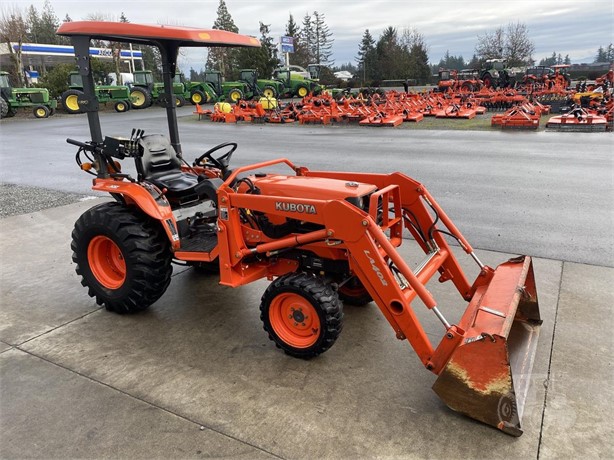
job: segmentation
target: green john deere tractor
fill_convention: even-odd
[[[240,72],[239,81],[244,82],[249,86],[248,94],[246,94],[244,98],[251,99],[258,96],[263,96],[270,99],[273,99],[284,96],[286,89],[284,83],[275,79],[271,80],[263,79],[259,79],[257,70],[253,69],[242,69]]]
[[[488,59],[482,68],[479,72],[479,78],[487,88],[514,88],[522,79],[524,72],[517,68],[509,68],[506,60],[502,59]]]
[[[33,113],[36,118],[46,118],[53,114],[57,106],[57,101],[50,99],[48,90],[44,88],[13,88],[10,83],[8,73],[0,70],[0,118],[6,118],[14,116],[18,108],[32,108]]]
[[[242,99],[250,99],[253,95],[248,84],[243,81],[223,82],[222,74],[218,71],[205,71],[205,81],[203,87],[208,99],[206,100],[236,102]]]
[[[284,90],[282,94],[291,97],[304,97],[311,93],[315,95],[320,93],[323,88],[318,82],[314,80],[293,72],[287,68],[279,68],[274,71],[273,77],[284,86]]]
[[[127,112],[131,107],[130,89],[126,86],[118,86],[105,84],[103,85],[96,85],[95,90],[95,94],[99,103],[106,103],[110,102],[114,104],[114,109],[118,112]],[[69,73],[69,89],[62,94],[61,99],[64,109],[71,114],[81,113],[83,111],[79,102],[84,100],[83,95],[83,87],[81,75],[76,71]],[[105,76],[104,81],[108,84],[108,80]]]
[[[130,95],[132,99],[133,108],[138,109],[149,107],[153,103],[160,101],[160,96],[164,94],[164,86],[162,82],[155,82],[151,71],[143,71],[134,71],[134,80],[131,87]],[[186,80],[183,74],[177,73],[173,80],[173,93],[175,97],[176,106],[180,107],[185,105],[186,101],[190,101],[194,105],[207,102],[213,97],[208,92],[206,88],[207,84],[200,82],[193,82]]]

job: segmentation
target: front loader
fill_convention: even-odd
[[[520,256],[493,268],[483,265],[468,242],[423,185],[401,173],[383,174],[313,171],[282,158],[232,169],[229,162],[238,145],[232,141],[209,149],[190,164],[184,159],[179,138],[174,100],[166,103],[170,138],[133,129],[129,136],[103,136],[95,101],[88,52],[90,38],[155,45],[160,47],[166,93],[170,92],[179,46],[259,46],[258,40],[226,31],[104,22],[66,22],[57,32],[72,38],[84,87],[91,141],[67,140],[79,148],[76,159],[81,169],[93,175],[93,190],[108,192],[115,200],[94,207],[78,218],[72,236],[73,259],[83,284],[98,303],[120,314],[144,310],[161,297],[170,283],[173,262],[218,272],[222,286],[238,287],[265,278],[271,281],[260,302],[262,324],[272,341],[290,356],[311,359],[332,347],[343,326],[343,302],[359,304],[375,302],[399,339],[409,341],[425,368],[438,376],[433,388],[449,407],[515,436],[522,434],[521,421],[541,322],[531,257]],[[440,305],[426,286],[434,277],[456,290],[464,312],[456,325],[447,319],[449,306]],[[418,300],[440,320],[443,333],[438,344],[431,343],[412,306]],[[475,280],[468,280],[449,244],[451,237],[481,269]],[[405,261],[397,248],[410,242],[409,235],[424,252],[422,261]],[[135,177],[121,171],[121,160],[134,160],[137,173]],[[276,172],[284,165],[289,174]]]

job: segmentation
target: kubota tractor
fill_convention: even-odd
[[[232,169],[230,160],[238,145],[232,141],[209,149],[190,164],[183,158],[173,97],[166,105],[170,138],[160,134],[145,134],[136,128],[126,137],[102,136],[88,52],[90,38],[159,46],[163,62],[165,92],[170,95],[179,46],[260,46],[256,39],[225,31],[106,22],[64,22],[57,32],[72,39],[84,84],[84,103],[80,105],[87,111],[91,141],[67,140],[78,147],[77,161],[81,169],[93,175],[93,190],[108,192],[114,200],[86,210],[74,226],[71,246],[76,269],[90,295],[112,312],[131,313],[146,309],[163,295],[171,280],[172,262],[218,271],[221,284],[235,288],[263,278],[271,280],[260,303],[262,323],[271,340],[288,354],[300,358],[313,358],[333,346],[343,327],[343,302],[362,304],[374,301],[400,341],[408,340],[425,368],[438,375],[433,389],[451,408],[518,437],[522,432],[520,424],[541,322],[531,258],[523,256],[506,261],[494,269],[484,265],[463,236],[423,185],[401,173],[384,174],[313,171],[282,158]],[[434,277],[457,290],[464,313],[456,325],[446,319],[448,306],[440,305],[425,285]],[[411,304],[419,299],[440,320],[443,330],[440,343],[432,345]],[[453,238],[480,268],[476,280],[468,280],[446,238]],[[397,250],[410,234],[425,254],[421,261],[406,261]],[[122,172],[121,161],[129,159],[136,163],[136,177]],[[286,166],[288,175],[270,171],[271,167]]]

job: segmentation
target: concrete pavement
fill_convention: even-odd
[[[534,260],[543,323],[523,425],[526,434],[517,439],[450,411],[430,389],[435,377],[424,369],[407,343],[399,341],[375,305],[345,308],[345,328],[335,346],[318,358],[306,362],[288,357],[273,346],[262,329],[257,307],[267,282],[258,282],[236,290],[217,285],[216,280],[179,266],[165,295],[145,313],[121,317],[99,308],[80,285],[70,257],[70,234],[76,217],[98,201],[91,201],[0,219],[1,280],[0,319],[0,458],[193,458],[208,457],[263,458],[595,458],[611,456],[613,394],[612,349],[614,269],[542,259]],[[460,315],[462,304],[447,285],[429,285],[451,320]],[[415,309],[433,341],[442,336],[441,324],[416,301]],[[508,254],[478,251],[484,262],[493,265],[508,259]],[[470,277],[476,274],[474,263],[464,258]]]

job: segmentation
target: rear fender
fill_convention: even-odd
[[[98,191],[106,192],[115,195],[120,195],[125,201],[129,205],[135,206],[150,217],[160,222],[163,229],[164,229],[173,249],[178,249],[180,246],[176,222],[169,203],[158,188],[151,184],[144,183],[138,184],[133,182],[121,181],[110,179],[95,179],[92,189]]]

